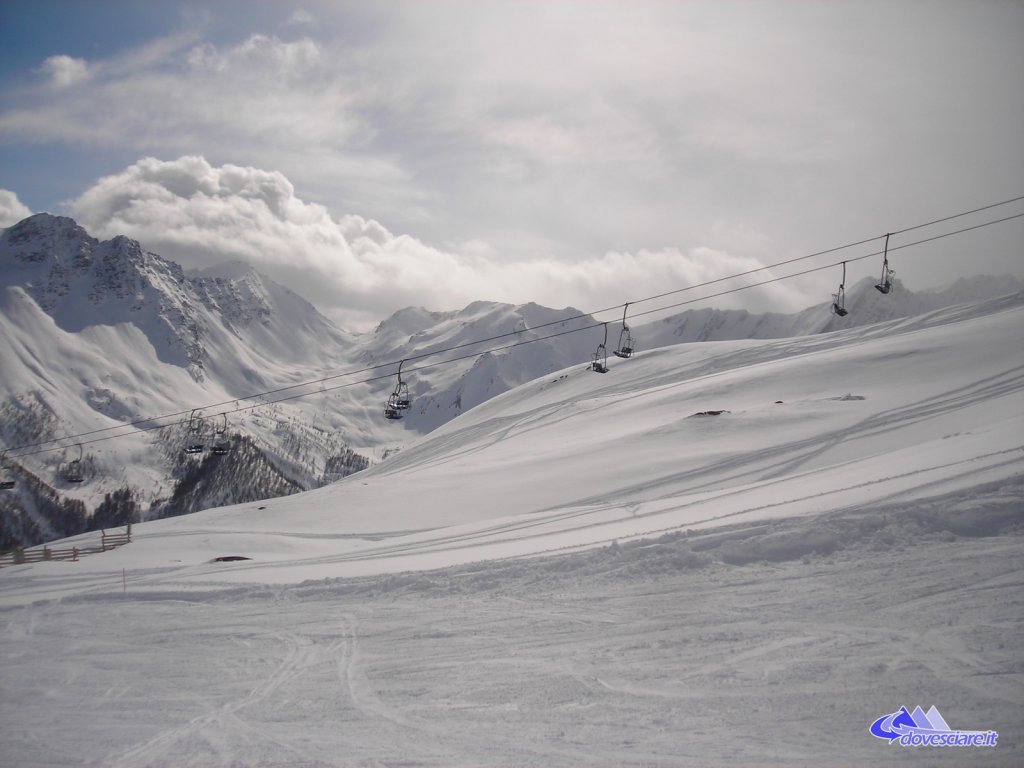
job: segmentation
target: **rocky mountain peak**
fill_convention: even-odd
[[[7,265],[17,263],[28,265],[46,263],[66,265],[88,263],[92,252],[98,242],[71,218],[39,212],[4,230],[0,238],[0,263]]]

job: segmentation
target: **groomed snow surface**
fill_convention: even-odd
[[[0,764],[16,766],[391,766],[1024,765],[1024,299],[1019,295],[872,326],[806,338],[679,345],[612,361],[605,376],[578,366],[524,385],[471,410],[380,465],[320,491],[138,525],[133,544],[74,562],[43,562],[0,570]],[[883,714],[935,705],[953,729],[998,731],[996,748],[910,748],[876,739],[867,728]]]

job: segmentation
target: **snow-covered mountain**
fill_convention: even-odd
[[[82,449],[65,440],[60,448],[17,460],[17,472],[35,481],[20,484],[17,494],[6,494],[1,503],[30,517],[17,527],[37,528],[35,538],[70,533],[66,519],[41,512],[52,507],[32,488],[52,488],[65,498],[81,499],[94,509],[112,492],[126,486],[137,491],[140,505],[168,506],[190,468],[179,452],[188,427],[174,421],[187,421],[191,408],[219,402],[224,412],[241,396],[322,376],[325,368],[341,366],[355,346],[352,337],[334,326],[303,299],[243,265],[234,264],[188,276],[178,265],[146,251],[124,236],[100,243],[69,218],[38,214],[10,228],[0,236],[0,318],[3,357],[1,419],[4,446],[28,445],[84,432]],[[299,490],[345,474],[338,459],[350,459],[351,470],[367,465],[338,434],[317,427],[312,413],[292,427],[293,415],[276,407],[248,415],[229,425],[230,434],[246,435],[254,449],[255,464],[233,478],[249,497],[277,489]],[[61,476],[61,469],[79,458],[85,470],[85,483],[73,484]],[[168,429],[143,433],[110,429],[128,423],[145,427],[172,423]],[[216,427],[224,423],[209,409],[193,420]],[[208,463],[208,474],[225,473],[232,462]],[[128,436],[93,443],[89,440],[117,435],[121,431]],[[168,413],[180,416],[159,422],[151,418]],[[272,483],[257,479],[269,472],[277,477]],[[215,498],[195,501],[205,507]]]
[[[522,383],[589,359],[599,339],[596,330],[589,335],[572,331],[593,326],[595,319],[571,307],[556,310],[530,304],[516,306],[492,302],[475,302],[462,310],[451,312],[431,312],[418,308],[401,310],[379,325],[364,342],[365,360],[369,363],[398,360],[415,356],[423,360],[412,362],[412,367],[427,366],[411,376],[414,405],[406,419],[407,425],[422,435],[475,406]]]
[[[112,493],[126,486],[136,491],[142,517],[314,487],[361,468],[474,405],[517,384],[587,357],[590,342],[576,336],[484,356],[480,339],[514,333],[513,342],[537,337],[530,328],[569,318],[566,329],[587,324],[578,311],[478,302],[458,312],[436,313],[409,307],[383,322],[373,333],[357,336],[342,331],[300,297],[240,262],[191,273],[122,236],[101,243],[68,218],[38,213],[0,234],[0,394],[0,429],[4,446],[29,446],[65,435],[81,435],[11,461],[11,471],[25,478],[17,493],[0,498],[9,544],[69,534],[85,523],[57,513],[45,494],[85,502],[85,516]],[[201,461],[206,481],[196,484],[197,461],[181,454],[193,422],[245,439],[255,464],[240,471],[233,461]],[[398,424],[380,418],[397,366],[385,364],[409,357],[415,406]],[[86,482],[70,483],[62,475],[62,469],[80,459]],[[342,373],[361,369],[372,381],[354,384]],[[460,347],[459,353],[430,357],[432,351]],[[232,483],[244,489],[232,498],[222,491]],[[130,426],[167,428],[140,432]]]
[[[449,313],[408,307],[385,320],[371,333],[353,334],[341,330],[305,300],[240,262],[191,273],[122,236],[102,243],[68,218],[39,213],[0,233],[0,438],[5,446],[23,446],[79,434],[39,453],[16,451],[11,470],[26,480],[16,493],[0,497],[0,515],[8,545],[69,534],[88,524],[89,514],[119,489],[132,488],[141,517],[157,516],[318,487],[383,458],[482,403],[517,386],[589,360],[603,336],[594,318],[575,309],[479,302]],[[952,303],[1020,290],[1015,280],[980,278],[962,282],[941,294],[915,294],[898,284],[894,295],[882,297],[865,282],[849,289],[850,315],[840,320],[829,313],[827,302],[794,315],[751,315],[743,311],[694,310],[633,328],[640,351],[696,340],[782,337],[816,333],[910,315]],[[187,457],[181,453],[193,423],[232,435],[247,462]],[[382,406],[394,384],[399,359],[414,403],[401,422],[382,419]],[[80,457],[86,482],[68,483],[61,470]],[[608,323],[610,348],[618,337],[619,323]]]
[[[653,348],[688,342],[745,339],[768,339],[801,336],[851,328],[920,314],[941,308],[1014,293],[1024,289],[1024,284],[1012,275],[997,276],[981,275],[960,279],[946,289],[920,292],[912,292],[898,279],[894,280],[892,292],[884,295],[874,289],[877,279],[863,278],[847,290],[845,305],[849,312],[844,318],[831,313],[829,300],[792,314],[774,313],[752,314],[744,310],[723,310],[711,308],[692,309],[642,326],[640,333],[649,348]]]
[[[158,361],[188,369],[193,378],[200,381],[210,374],[224,386],[261,386],[263,369],[303,363],[326,351],[328,361],[340,361],[353,346],[353,339],[339,330],[300,297],[240,263],[228,264],[186,276],[180,265],[143,250],[137,242],[121,236],[100,243],[69,218],[38,213],[5,231],[0,242],[0,269],[4,288],[21,290],[66,333],[77,334],[88,328],[130,325],[141,332]]]
[[[742,340],[668,346],[612,362],[604,377],[576,365],[509,390],[440,427],[379,464],[329,486],[283,498],[202,511],[189,516],[141,524],[135,558],[148,549],[150,564],[167,555],[201,565],[169,579],[201,580],[217,570],[202,565],[207,555],[238,553],[253,557],[258,579],[285,581],[449,565],[498,556],[535,554],[562,547],[576,548],[670,530],[717,528],[723,524],[813,514],[851,502],[861,506],[995,482],[1009,482],[1024,467],[1024,381],[1019,374],[1019,330],[1024,311],[1024,293],[831,333],[775,340]],[[294,537],[308,537],[309,549],[294,557]],[[241,565],[236,578],[248,580]]]
[[[536,766],[623,765],[775,766],[900,763],[1021,765],[1024,747],[1017,735],[1024,711],[1021,563],[1024,550],[1024,389],[1020,343],[1024,298],[1021,293],[870,325],[784,339],[718,341],[644,349],[598,376],[578,364],[515,387],[450,421],[364,472],[312,491],[139,524],[129,545],[73,561],[36,562],[0,568],[3,710],[0,748],[11,764],[342,766],[369,764]],[[953,728],[999,733],[996,747],[902,746],[868,732],[878,718],[918,704],[939,709]],[[54,546],[87,545],[99,537],[94,532]]]

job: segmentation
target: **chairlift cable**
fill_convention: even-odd
[[[897,235],[905,233],[930,226],[984,211],[1019,201],[1024,200],[1024,196],[1020,196],[1010,199],[948,216],[928,222],[916,225],[899,230],[895,230],[887,234]]]
[[[635,313],[631,317],[641,317],[661,312],[789,279],[842,266],[843,260],[792,273],[687,300]],[[547,340],[604,326],[605,322],[598,321],[588,325],[561,331],[532,339],[523,340],[489,349],[484,352],[475,352],[411,368],[406,372],[415,372],[474,358],[489,352],[498,352],[533,343]],[[1024,217],[1022,213],[984,224],[976,225],[903,245],[897,248],[906,248],[1001,222]],[[254,403],[236,408],[229,413],[249,412],[265,406],[290,401],[318,393],[305,392],[270,401]],[[325,393],[391,378],[393,374],[384,374],[325,388]],[[880,251],[846,259],[847,262],[859,261],[879,255]],[[137,431],[148,431],[171,427],[186,421],[148,427]],[[127,436],[121,434],[94,439],[83,444],[89,444]],[[459,345],[445,350],[437,350],[432,354],[439,354],[467,345]],[[18,455],[25,456],[57,449],[46,449]],[[372,367],[379,368],[393,363]]]
[[[334,380],[393,366],[396,360],[324,377],[196,408],[156,416],[152,416],[121,424],[13,447],[8,450],[24,451],[11,458],[18,458],[59,450],[72,440],[115,430],[132,429],[131,433],[122,433],[74,443],[80,446],[122,437],[139,432],[146,432],[190,423],[189,418],[162,424],[151,423],[214,409],[243,400],[263,400],[229,410],[223,413],[241,413],[279,403],[389,378],[390,374],[366,378],[312,392],[305,392],[268,401],[269,396]],[[632,304],[644,303],[805,260],[873,242],[885,236],[881,235],[727,276],[597,310],[533,326],[531,331],[599,315]],[[882,250],[860,256],[700,297],[631,314],[634,318],[652,314],[831,268],[847,262],[854,262],[882,255]],[[528,344],[596,328],[604,322],[595,322],[588,325],[432,363],[407,370],[418,371]],[[1024,213],[1018,213],[899,245],[887,247],[886,252],[905,249],[1024,217]],[[520,334],[519,330],[406,357],[399,364],[438,355]],[[1014,198],[888,233],[890,235],[904,233],[1022,200],[1024,196]],[[61,444],[51,448],[42,448],[55,443]],[[25,451],[29,448],[41,448],[36,451]]]

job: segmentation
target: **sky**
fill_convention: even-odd
[[[127,233],[148,249],[193,268],[241,258],[304,296],[346,329],[364,330],[405,305],[452,311],[480,299],[594,310],[803,256],[1024,195],[1024,4],[1015,0],[754,1],[398,0],[383,2],[181,2],[6,0],[0,4],[0,227],[42,210],[73,217],[98,238]],[[914,290],[942,286],[971,273],[1024,274],[1024,218],[892,253],[896,276]],[[718,306],[790,312],[827,299],[842,277],[840,266],[715,300]],[[892,238],[893,246],[1024,211],[1021,202]],[[787,268],[791,272],[864,256],[882,248],[880,241]],[[847,284],[880,273],[880,258],[850,262]],[[785,277],[786,267],[759,276]]]

